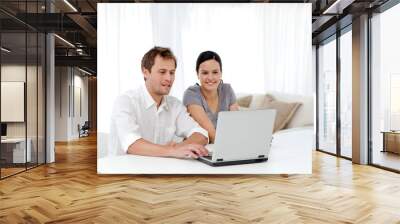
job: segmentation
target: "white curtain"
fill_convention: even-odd
[[[311,15],[310,4],[232,4],[152,4],[149,9],[152,18],[153,36],[153,44],[172,48],[179,61],[177,76],[171,95],[181,98],[183,92],[189,85],[193,85],[197,80],[195,69],[196,58],[202,51],[209,50],[215,51],[221,56],[223,64],[223,79],[233,85],[235,92],[257,92],[276,91],[306,95],[312,95],[314,91],[311,64]]]
[[[195,67],[197,57],[202,51],[211,50],[216,52],[222,57],[223,71],[223,80],[232,85],[236,93],[261,93],[269,91],[275,91],[312,96],[314,92],[314,84],[311,66],[311,4],[237,4],[233,3],[209,4],[150,4],[98,4],[98,114],[99,118],[98,127],[100,132],[108,133],[111,110],[115,97],[125,91],[143,84],[143,79],[140,68],[141,57],[152,47],[158,46],[168,47],[172,49],[178,60],[176,79],[170,94],[181,99],[184,91],[187,87],[197,82]]]

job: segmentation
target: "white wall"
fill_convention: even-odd
[[[69,80],[68,69],[67,67],[56,67],[55,70],[55,141],[68,141],[68,131],[67,118],[69,117],[68,106],[69,108],[68,102],[69,98],[68,93],[68,86],[70,82]]]
[[[82,77],[80,71],[77,75],[77,71],[75,68],[74,73],[74,84],[73,82],[75,92],[74,93],[75,95],[73,96],[74,100],[74,106],[72,116],[73,114],[71,135],[76,139],[79,135],[78,130],[77,128],[78,124],[83,125],[85,121],[88,121],[88,76]],[[79,95],[80,93],[80,98],[79,99]],[[80,92],[79,94],[78,92],[79,90]],[[80,108],[81,112],[79,110]]]
[[[55,141],[67,141],[79,138],[78,128],[78,124],[83,125],[88,119],[88,78],[75,68],[69,67],[56,67],[55,110]],[[81,104],[81,114],[79,109]]]

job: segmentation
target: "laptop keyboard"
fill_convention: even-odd
[[[210,152],[209,151],[208,156],[203,156],[203,158],[211,160],[212,158],[212,152]]]

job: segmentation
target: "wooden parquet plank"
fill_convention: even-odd
[[[313,175],[307,175],[124,175],[96,175],[96,140],[94,136],[67,143],[56,144],[56,163],[39,167],[1,181],[0,182],[0,223],[159,223],[375,223],[400,223],[400,175],[371,167],[352,164],[351,162],[318,152],[313,152]]]

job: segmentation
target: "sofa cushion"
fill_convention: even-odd
[[[250,104],[252,99],[252,95],[246,95],[248,96],[244,96],[237,98],[237,102],[240,107],[244,107],[248,108]]]
[[[252,99],[249,106],[250,109],[258,109],[263,105],[265,98],[266,94],[253,94],[252,97]]]
[[[264,101],[262,105],[260,105],[260,109],[275,109],[276,111],[276,115],[274,127],[274,132],[278,131],[284,128],[287,124],[292,118],[298,108],[301,104],[302,103],[296,102],[285,102],[277,100],[271,95],[267,94],[264,98]]]
[[[270,94],[277,100],[287,102],[300,102],[301,104],[293,116],[293,117],[288,123],[285,128],[290,128],[308,126],[312,126],[314,123],[314,101],[313,96],[305,96],[301,95],[289,94],[278,92],[272,92],[268,93]]]
[[[267,93],[272,95],[276,100],[286,102],[299,102],[302,104],[298,108],[294,114],[292,118],[288,123],[285,128],[292,128],[297,127],[312,126],[314,123],[314,101],[313,96],[306,96],[302,95],[290,94],[279,92],[275,92],[271,91]],[[248,108],[252,110],[260,108],[264,102],[266,94],[254,93],[253,92],[251,101]],[[238,97],[243,97],[249,95],[249,93],[237,93]]]

